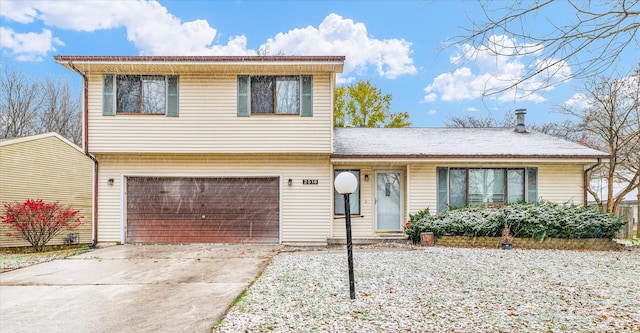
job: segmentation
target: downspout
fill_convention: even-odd
[[[602,159],[598,158],[596,163],[585,170],[583,176],[583,203],[584,207],[588,207],[588,192],[587,190],[589,185],[588,180],[588,173],[597,167],[602,164]]]
[[[85,155],[94,161],[93,190],[93,235],[92,246],[95,247],[98,242],[98,166],[98,162],[96,158],[89,153],[88,146],[88,80],[85,74],[73,65],[72,60],[68,62],[69,67],[82,76],[83,82],[83,148]]]

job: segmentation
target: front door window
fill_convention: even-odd
[[[380,231],[397,231],[401,230],[402,211],[401,172],[376,172],[376,229]]]

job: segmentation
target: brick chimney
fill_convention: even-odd
[[[519,133],[523,133],[527,132],[526,130],[525,121],[525,117],[527,110],[525,109],[517,109],[515,110],[516,118],[516,123],[515,132]]]

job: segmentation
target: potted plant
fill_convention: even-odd
[[[513,238],[511,235],[510,229],[508,224],[506,222],[504,225],[501,238],[501,243],[502,249],[507,250],[512,249],[512,242]]]

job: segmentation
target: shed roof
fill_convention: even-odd
[[[516,158],[563,158],[567,159],[602,158],[609,158],[609,154],[583,146],[579,144],[541,133],[532,131],[521,133],[515,132],[513,128],[336,128],[334,134],[334,149],[332,157],[337,158]]]

